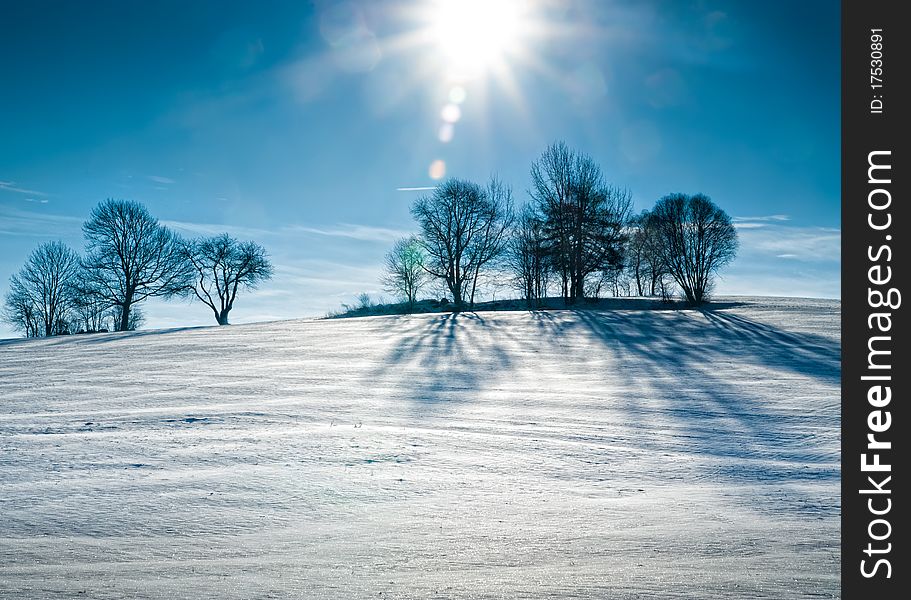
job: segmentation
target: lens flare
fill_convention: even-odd
[[[441,110],[441,117],[445,122],[449,123],[453,123],[458,122],[461,117],[461,110],[458,105],[454,104],[448,104]]]
[[[459,86],[455,86],[450,90],[449,95],[449,101],[455,104],[460,104],[464,102],[467,96],[467,92],[463,87]]]
[[[443,160],[437,159],[432,162],[429,168],[428,173],[431,178],[435,180],[441,179],[445,176],[446,170],[446,165]]]
[[[454,133],[454,126],[450,123],[444,123],[440,128],[438,134],[438,138],[440,142],[445,143],[449,143],[453,139]]]

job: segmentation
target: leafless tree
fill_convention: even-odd
[[[509,245],[508,266],[513,275],[515,286],[523,295],[527,302],[529,308],[538,308],[542,299],[546,298],[550,270],[545,243],[543,219],[530,206],[526,206],[514,227]]]
[[[632,200],[628,191],[606,184],[600,168],[590,156],[573,151],[561,142],[550,146],[532,166],[532,187],[530,193],[538,211],[543,217],[549,257],[555,270],[561,276],[563,296],[568,304],[584,297],[587,276],[606,269],[614,269],[622,263],[626,232],[624,228],[629,215]]]
[[[122,306],[111,306],[106,312],[104,320],[111,322],[111,331],[134,331],[140,328],[145,322],[145,317],[141,309],[137,306],[133,306],[130,311],[125,327],[123,321]],[[106,328],[102,327],[102,331]]]
[[[2,319],[17,329],[23,331],[26,337],[38,337],[42,330],[36,303],[31,296],[27,294],[15,274],[11,279],[10,288],[5,297]]]
[[[469,306],[474,307],[476,291],[481,278],[482,270],[490,266],[505,254],[509,240],[508,234],[514,221],[514,212],[511,188],[494,176],[489,181],[485,191],[485,204],[481,214],[481,235],[476,238],[476,244],[471,247],[469,251],[474,268],[471,278],[471,290],[469,298]]]
[[[96,332],[107,328],[106,324],[111,306],[99,291],[91,285],[90,278],[82,269],[74,287],[73,300],[73,313],[79,329],[84,332]],[[136,311],[135,306],[131,313]]]
[[[428,274],[424,267],[426,258],[424,250],[416,235],[398,240],[387,254],[385,260],[385,271],[383,279],[384,288],[389,292],[400,296],[407,302],[409,311],[413,310],[418,294],[427,283],[429,278]]]
[[[667,287],[665,279],[667,274],[656,229],[650,211],[644,210],[630,220],[629,231],[629,242],[627,248],[627,266],[639,296],[663,294]]]
[[[647,221],[648,211],[644,211],[639,215],[635,216],[630,219],[627,252],[627,266],[630,271],[636,287],[636,294],[639,296],[645,296],[644,282],[647,270],[647,263],[646,258],[647,250],[645,224]]]
[[[80,264],[78,254],[61,242],[56,241],[42,244],[31,253],[26,263],[18,273],[11,278],[9,292],[7,296],[6,316],[12,324],[24,330],[27,336],[50,335],[68,332],[70,313],[73,306],[73,291]]]
[[[184,244],[182,253],[193,274],[193,280],[187,289],[212,310],[219,325],[227,325],[229,315],[240,289],[254,289],[261,283],[271,278],[273,272],[273,268],[263,247],[251,241],[240,242],[226,234],[198,240]]]
[[[90,218],[83,226],[88,254],[84,262],[84,269],[89,279],[85,282],[98,292],[110,306],[119,307],[120,321],[116,329],[127,330],[130,325],[130,311],[134,305],[150,297],[166,297],[181,293],[187,286],[191,274],[183,257],[179,238],[150,214],[142,204],[134,201],[108,199],[93,209]]]
[[[365,311],[375,306],[375,303],[369,293],[365,292],[360,292],[356,298],[356,310]]]
[[[462,309],[466,300],[473,304],[479,273],[503,253],[512,216],[511,191],[494,178],[486,189],[478,184],[458,179],[448,179],[430,195],[418,199],[412,207],[412,213],[421,229],[421,242],[427,255],[425,270],[432,275],[443,280],[452,296],[456,311]]]
[[[676,193],[661,198],[651,213],[649,226],[655,229],[656,248],[667,271],[683,292],[688,302],[697,305],[702,303],[711,287],[714,274],[735,257],[738,246],[737,234],[729,216],[706,196],[702,194],[690,195]]]

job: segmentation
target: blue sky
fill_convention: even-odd
[[[265,245],[277,266],[274,280],[238,302],[231,321],[240,322],[324,314],[362,291],[383,295],[378,279],[384,252],[398,236],[415,229],[407,209],[421,191],[402,189],[434,186],[444,164],[446,175],[483,180],[494,172],[512,186],[518,201],[526,200],[530,163],[556,139],[594,156],[610,182],[630,189],[638,210],[670,192],[706,193],[736,219],[742,243],[740,256],[719,281],[718,293],[839,296],[840,192],[840,10],[838,2],[503,0],[444,7],[439,0],[352,2],[39,2],[4,2],[0,24],[0,294],[36,244],[56,238],[82,249],[81,223],[95,204],[108,197],[141,200],[154,215],[187,236],[224,232]],[[149,326],[208,324],[214,319],[201,304],[152,302],[144,306]],[[475,21],[467,35],[459,26],[466,10]],[[0,337],[13,334],[0,324]]]

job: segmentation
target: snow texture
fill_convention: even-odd
[[[0,343],[0,598],[831,598],[839,595],[839,302],[828,300],[731,298],[709,312],[658,310],[495,312],[279,322],[237,326],[87,335]]]

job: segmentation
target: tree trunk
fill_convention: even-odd
[[[643,296],[643,289],[641,271],[641,262],[637,259],[635,266],[635,278],[638,296]]]
[[[217,321],[220,326],[227,325],[229,324],[228,315],[230,311],[230,307],[222,310],[217,317]]]
[[[129,320],[131,308],[132,300],[131,294],[125,297],[122,307],[119,331],[129,331]]]
[[[688,287],[684,287],[684,293],[688,303],[692,305],[696,305],[698,303],[695,297],[692,289]]]
[[[476,270],[474,278],[472,282],[472,288],[470,294],[469,306],[472,310],[474,307],[474,300],[476,288],[477,278],[477,270]]]
[[[460,285],[453,285],[451,290],[453,297],[454,310],[457,311],[461,310],[463,302],[463,297],[462,290]]]

